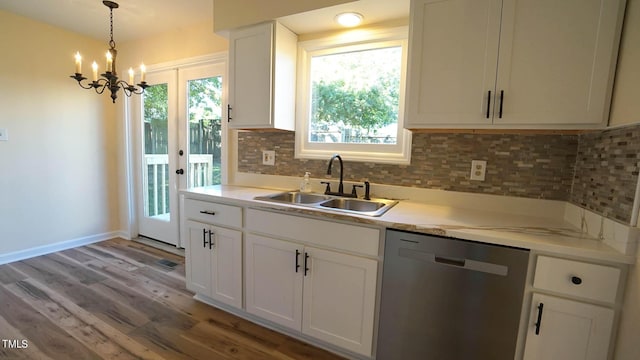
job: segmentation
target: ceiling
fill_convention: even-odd
[[[127,1],[119,0],[120,7],[114,10],[114,41],[119,42],[140,39],[181,28],[212,21],[213,13],[213,0],[131,0]],[[103,5],[102,0],[0,0],[0,9],[91,37],[100,40],[109,39],[109,9]],[[330,30],[339,28],[333,20],[338,13],[348,11],[357,11],[364,15],[364,23],[368,24],[393,19],[407,17],[409,12],[409,0],[362,0],[281,18],[281,22],[295,32],[300,34]]]
[[[213,0],[116,0],[120,6],[113,11],[114,23],[114,41],[120,42],[143,38],[157,34],[196,24],[212,21],[213,7]],[[0,9],[40,21],[100,40],[109,39],[109,9],[99,0],[0,0]]]
[[[279,21],[297,34],[304,34],[324,31],[342,29],[334,20],[335,16],[344,12],[357,12],[363,15],[363,25],[378,23],[384,21],[405,18],[409,16],[410,0],[361,0],[348,3],[279,18]]]

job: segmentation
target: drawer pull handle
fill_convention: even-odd
[[[203,210],[199,212],[202,214],[205,214],[214,216],[216,213],[212,211]]]
[[[535,335],[539,335],[540,331],[542,316],[544,304],[543,303],[539,303],[538,308],[537,322],[535,324]]]
[[[571,282],[576,285],[580,285],[582,283],[582,279],[580,277],[576,276],[572,276],[571,278]]]

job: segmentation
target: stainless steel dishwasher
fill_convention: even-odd
[[[380,360],[410,359],[439,360],[486,360],[514,359],[529,256],[528,250],[448,238],[392,230],[388,230],[386,234],[380,315],[376,358]]]

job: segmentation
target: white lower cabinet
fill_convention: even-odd
[[[372,347],[374,322],[375,301],[377,266],[377,261],[369,259],[309,247],[305,249],[305,256],[309,256],[307,263],[308,270],[304,279],[303,293],[302,332],[352,351],[370,356]]]
[[[246,310],[251,313],[273,322],[300,331],[301,331],[303,270],[300,265],[304,259],[299,258],[303,253],[303,246],[293,243],[250,234],[246,236],[245,248]]]
[[[245,252],[246,311],[279,324],[356,353],[371,356],[373,341],[377,271],[377,260],[338,252],[255,234],[247,234]]]
[[[613,309],[536,293],[533,297],[529,328],[526,339],[524,360],[596,360],[607,359],[614,314]]]
[[[543,255],[538,255],[534,274],[532,299],[525,341],[523,360],[599,360],[611,358],[610,345],[614,323],[615,305],[619,298],[618,289],[624,275],[621,267]],[[548,291],[552,294],[543,294]]]
[[[199,294],[205,295],[221,302],[238,308],[242,308],[242,232],[193,221],[186,221],[187,231],[188,236],[186,250],[186,270],[187,288]]]

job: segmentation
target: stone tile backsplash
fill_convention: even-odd
[[[640,125],[607,130],[601,132],[580,134],[575,173],[570,201],[577,205],[599,213],[613,219],[629,224],[631,217],[640,163]]]
[[[350,162],[345,158],[345,180],[360,181],[366,178],[375,183],[468,192],[570,201],[575,204],[626,224],[630,221],[640,164],[640,124],[626,127],[586,133],[579,135],[544,134],[481,134],[459,133],[414,133],[411,165],[396,165]],[[306,170],[311,172],[313,177],[324,177],[328,160],[294,159],[294,132],[240,132],[238,138],[238,170],[242,172],[292,176],[302,176]],[[486,180],[482,182],[469,180],[471,160],[487,160]],[[261,161],[261,150],[276,150],[276,166],[262,166]]]
[[[397,165],[351,162],[344,156],[345,180],[360,181],[365,178],[374,183],[468,192],[561,200],[567,200],[570,194],[578,145],[578,135],[568,135],[434,133],[414,133],[413,138],[411,165]],[[294,159],[294,132],[239,132],[238,143],[238,170],[242,172],[294,176],[301,176],[308,170],[315,177],[324,177],[328,160]],[[487,160],[486,181],[469,181],[472,160]],[[276,166],[262,166],[261,161],[261,150],[276,150]]]

